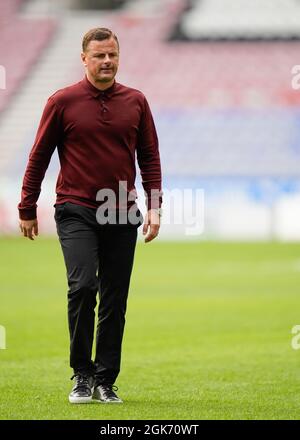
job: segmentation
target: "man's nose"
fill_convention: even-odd
[[[104,59],[104,63],[110,63],[111,59],[110,61],[110,57],[107,53]]]

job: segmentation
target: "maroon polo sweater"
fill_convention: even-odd
[[[116,82],[104,92],[94,87],[86,77],[82,81],[58,91],[49,98],[44,110],[30,155],[23,182],[21,200],[18,206],[20,218],[25,220],[36,219],[37,202],[41,189],[41,184],[53,153],[57,146],[61,166],[56,185],[56,203],[60,204],[68,201],[96,209],[100,204],[96,199],[97,192],[101,189],[107,188],[114,191],[117,197],[117,209],[118,207],[118,193],[120,181],[126,182],[128,192],[135,191],[135,180],[136,176],[135,159],[136,157],[140,170],[148,208],[158,208],[161,203],[161,170],[157,135],[151,112],[146,98],[140,91],[127,87]],[[136,202],[130,200],[127,206]]]

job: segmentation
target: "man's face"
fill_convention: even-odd
[[[81,54],[82,61],[86,66],[89,75],[96,83],[101,84],[112,83],[114,79],[118,69],[119,59],[119,51],[117,41],[113,38],[102,40],[103,41],[94,40],[90,41],[87,48],[85,52]]]

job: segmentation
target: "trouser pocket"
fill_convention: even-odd
[[[65,211],[66,209],[66,202],[62,204],[57,204],[55,205],[55,209],[54,218],[56,222],[63,220]]]

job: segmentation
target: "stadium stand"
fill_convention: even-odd
[[[300,38],[299,20],[300,6],[299,2],[294,0],[225,0],[221,1],[217,0],[190,0],[186,5],[186,11],[180,19],[179,25],[177,30],[180,34],[180,38],[192,40],[291,40]]]
[[[24,134],[22,129],[28,113],[19,114],[18,117],[12,117],[9,113],[5,119],[4,110],[8,111],[13,98],[17,99],[26,87],[26,82],[40,60],[41,56],[46,48],[50,43],[56,28],[56,21],[52,18],[32,18],[22,15],[22,6],[27,3],[20,1],[1,0],[0,52],[1,57],[0,62],[5,72],[5,87],[0,94],[0,119],[1,123],[0,138],[1,147],[0,152],[0,170],[7,170],[7,166],[15,157],[15,153],[21,148],[20,143]],[[27,102],[28,108],[32,103],[32,99]]]
[[[17,13],[17,11],[22,3],[23,0],[12,0],[10,1],[4,0],[0,2],[0,25],[2,29],[4,25],[5,25],[9,23],[10,19]]]
[[[1,60],[4,65],[6,72],[6,86],[5,90],[1,91],[0,100],[0,113],[6,106],[10,98],[15,92],[34,66],[40,54],[48,43],[55,28],[53,20],[45,19],[33,20],[23,19],[18,16],[18,8],[23,3],[19,1],[2,0],[0,10],[1,17],[0,24],[0,48]]]

